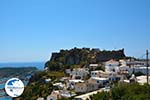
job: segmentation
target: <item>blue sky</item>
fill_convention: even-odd
[[[0,0],[0,62],[19,62],[26,61],[24,62],[33,61],[45,61],[50,58],[50,54],[54,51],[58,51],[61,49],[69,49],[75,47],[84,47],[97,48],[109,50],[124,48],[126,55],[131,56],[139,57],[144,54],[146,49],[150,49],[150,0]]]

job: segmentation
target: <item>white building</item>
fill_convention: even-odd
[[[105,62],[105,72],[116,72],[114,71],[118,70],[119,64],[119,62],[114,60],[108,60],[110,61]]]
[[[91,77],[100,77],[103,72],[102,70],[97,70],[95,71],[91,71]]]
[[[56,100],[61,99],[61,96],[59,91],[52,91],[51,95],[47,96],[47,100]]]
[[[96,84],[92,83],[85,82],[81,83],[76,83],[75,86],[75,92],[81,93],[85,93],[99,89],[99,84],[94,83]]]
[[[119,61],[122,66],[127,66],[127,61],[122,59],[119,60]]]
[[[115,72],[111,72],[110,77],[109,75],[109,80],[114,81],[120,80],[122,77],[122,75],[119,75],[119,74]]]
[[[65,69],[65,73],[70,74],[71,74],[71,69]]]
[[[67,88],[74,89],[75,84],[78,83],[83,83],[85,81],[81,80],[77,79],[79,80],[75,79],[73,80],[69,80],[67,84]]]
[[[56,83],[52,85],[55,86],[59,88],[60,89],[61,89],[65,88],[65,84],[63,84],[60,82],[61,83]]]
[[[127,63],[130,67],[135,66],[135,67],[138,66],[136,67],[142,66],[146,66],[146,61],[140,61],[132,60],[128,60]]]
[[[122,65],[118,67],[117,72],[119,75],[125,75],[125,77],[128,73],[129,75],[129,66],[125,65]]]
[[[44,98],[40,97],[36,100],[44,100]]]
[[[134,70],[134,73],[140,72],[146,75],[147,73],[147,67],[139,66],[141,67],[130,67],[129,70],[129,74],[132,74]],[[148,71],[150,75],[150,67],[148,67]]]
[[[94,70],[100,65],[98,64],[89,64],[89,68],[93,70]]]
[[[109,78],[103,78],[95,77],[91,77],[88,81],[88,83],[99,84],[100,87],[102,87],[108,83],[109,83]]]
[[[101,70],[94,70],[96,71],[91,71],[91,77],[97,77],[108,78],[109,77],[111,73],[109,72],[105,72]]]
[[[61,91],[61,96],[64,98],[69,98],[76,95],[74,92],[69,91],[65,90],[61,90],[60,93]]]
[[[44,82],[48,83],[52,80],[49,78],[44,80],[46,81]]]
[[[142,85],[145,85],[143,84],[147,83],[147,76],[142,76],[144,75],[136,77],[137,82]],[[149,77],[149,85],[150,83],[150,75]]]
[[[89,74],[89,71],[87,69],[83,68],[76,68],[78,69],[73,69],[73,71],[71,71],[70,76],[72,76],[72,79],[82,79]]]
[[[91,77],[102,78],[106,78],[113,81],[120,80],[121,78],[121,74],[119,74],[116,72],[104,72],[100,70],[96,70],[98,71],[91,71]]]

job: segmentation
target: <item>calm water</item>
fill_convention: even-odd
[[[12,98],[10,97],[0,97],[0,100],[12,100]],[[0,89],[3,89],[5,86],[5,84],[0,84]],[[0,95],[5,95],[5,92],[0,92]]]
[[[0,84],[0,89],[3,89],[4,88],[4,84]]]
[[[5,67],[36,67],[40,70],[43,70],[44,68],[44,66],[45,62],[20,62],[16,63],[17,62],[13,63],[0,63],[0,68]]]
[[[4,97],[0,98],[0,100],[12,100],[12,98],[8,97]]]
[[[21,62],[17,63],[0,63],[0,68],[5,67],[36,67],[40,70],[43,70],[44,68],[44,66],[45,62]],[[12,100],[12,98],[8,97],[0,97],[0,100]],[[4,84],[0,84],[0,89],[4,88]],[[4,80],[2,79],[0,79],[0,80]],[[26,83],[25,84],[26,86]]]

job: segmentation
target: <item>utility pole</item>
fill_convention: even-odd
[[[110,84],[109,96],[109,100],[112,100],[112,81],[110,79],[109,86]]]
[[[149,68],[148,70],[149,65],[148,62],[149,64],[148,59],[148,50],[146,50],[146,61],[147,73],[147,85],[149,82]]]

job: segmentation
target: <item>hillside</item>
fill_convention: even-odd
[[[16,68],[7,67],[3,68],[0,68],[0,78],[9,77],[14,77],[19,76],[20,77],[24,77],[28,75],[30,75],[36,72],[37,70],[37,68],[35,67],[22,67]]]

